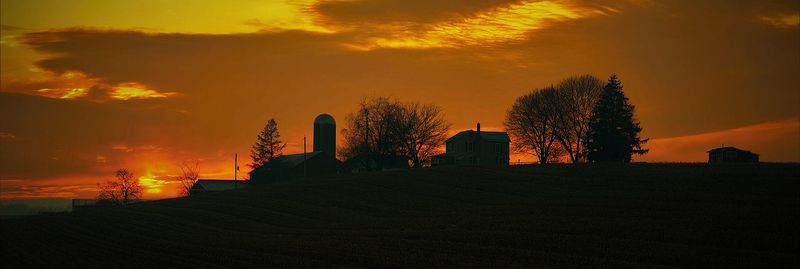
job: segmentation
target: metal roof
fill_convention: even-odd
[[[299,153],[297,154],[283,155],[272,160],[252,170],[250,173],[265,169],[271,169],[269,170],[288,168],[296,166],[302,164],[304,160],[304,153]],[[310,159],[319,155],[323,152],[321,151],[315,151],[306,153],[305,159]]]
[[[480,137],[484,140],[488,141],[501,142],[510,142],[510,138],[506,132],[488,131],[480,131]],[[458,133],[447,140],[448,141],[462,138],[464,136],[474,137],[477,132],[473,130],[467,130]]]
[[[207,179],[198,179],[193,188],[193,189],[197,188],[201,188],[206,191],[223,191],[227,190],[240,189],[245,187],[250,183],[244,180],[229,180]]]
[[[756,155],[759,155],[750,151],[740,149],[735,147],[730,147],[730,146],[728,147],[722,147],[713,149],[708,151],[708,153],[715,153],[720,152],[731,151],[744,152]]]
[[[304,160],[304,153],[299,153],[297,154],[283,155],[277,158],[276,158],[266,164],[274,163],[272,165],[279,165],[291,167],[297,165],[302,164]],[[309,159],[318,155],[322,153],[322,151],[315,151],[306,153],[305,159]]]

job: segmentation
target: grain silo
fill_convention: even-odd
[[[321,151],[333,157],[336,157],[336,124],[334,118],[327,114],[321,114],[315,118],[314,122],[313,145],[313,151]]]

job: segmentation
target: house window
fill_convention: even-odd
[[[470,152],[474,151],[474,143],[470,142],[465,142],[465,151]]]
[[[502,153],[502,144],[500,143],[495,143],[494,146],[494,152],[498,153]]]

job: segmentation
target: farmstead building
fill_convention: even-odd
[[[198,179],[195,183],[190,190],[190,195],[193,195],[199,193],[213,192],[231,190],[245,188],[249,184],[248,181],[240,180],[229,180],[207,179]]]
[[[711,163],[752,163],[759,162],[759,155],[747,150],[743,150],[733,147],[723,147],[709,150],[708,152],[709,157],[708,162]]]
[[[312,176],[338,173],[342,163],[336,159],[336,124],[334,118],[327,114],[320,114],[315,119],[313,125],[313,152],[305,152],[305,141],[304,144],[304,152],[279,156],[262,165],[255,168],[249,173],[251,183],[265,183],[307,176]]]
[[[474,130],[463,131],[446,140],[446,153],[432,156],[432,165],[464,164],[469,165],[508,165],[510,155],[509,150],[510,138],[506,132],[488,131],[481,131],[480,126],[479,122]]]

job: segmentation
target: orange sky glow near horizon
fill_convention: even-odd
[[[96,195],[97,183],[111,178],[117,168],[131,169],[144,187],[145,200],[177,196],[178,164],[185,160],[198,160],[202,178],[233,178],[233,153],[239,153],[240,178],[246,177],[250,146],[268,118],[276,118],[288,154],[302,152],[303,136],[312,137],[312,121],[320,112],[333,115],[341,132],[346,116],[365,98],[379,96],[439,105],[452,125],[451,133],[471,129],[480,121],[483,130],[502,130],[506,111],[519,96],[573,75],[591,74],[605,80],[610,74],[618,74],[641,122],[651,152],[633,161],[654,162],[706,162],[706,151],[724,144],[754,151],[768,162],[800,162],[800,6],[797,1],[731,1],[587,0],[415,1],[373,0],[201,1],[3,0],[0,7],[0,200],[47,198],[90,198]],[[511,162],[535,162],[531,154],[513,153]]]

